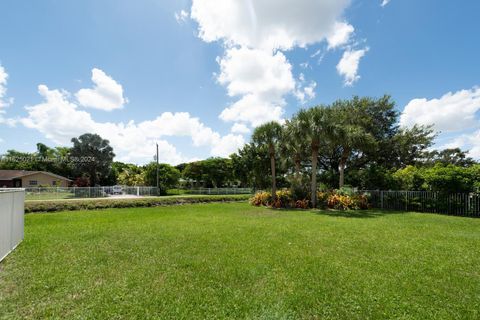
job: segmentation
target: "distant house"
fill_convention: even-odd
[[[51,187],[68,187],[72,180],[52,173],[40,171],[9,170],[0,170],[0,187],[3,188],[5,187],[10,188],[21,188],[46,186]]]

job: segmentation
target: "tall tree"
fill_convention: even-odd
[[[359,101],[355,99],[351,101],[344,101],[340,100],[334,103],[331,108],[334,120],[334,127],[331,134],[331,140],[339,152],[338,166],[339,174],[339,187],[342,188],[345,182],[345,174],[344,174],[347,162],[353,153],[360,153],[366,151],[375,145],[375,141],[373,135],[361,124],[366,120],[362,118],[362,114],[356,104]]]
[[[259,146],[267,146],[269,155],[272,179],[272,198],[274,202],[276,199],[276,153],[278,146],[278,144],[282,136],[282,126],[278,123],[273,121],[264,124],[256,128],[252,136],[253,142]]]
[[[299,181],[302,169],[302,162],[307,156],[307,152],[308,147],[305,142],[301,125],[297,118],[290,119],[292,120],[287,120],[284,126],[282,141],[280,148],[280,152],[285,163],[293,164],[294,174],[295,179]]]
[[[429,151],[425,152],[425,156],[423,160],[423,163],[428,166],[433,166],[438,163],[443,165],[447,165],[451,164],[457,166],[468,167],[473,165],[477,163],[474,159],[468,156],[468,152],[464,151],[459,148],[453,148],[449,149],[445,149],[440,151],[438,150]]]
[[[102,138],[96,134],[91,134],[87,133],[80,136],[80,137],[72,139],[73,146],[70,153],[72,157],[75,160],[74,165],[77,172],[82,174],[85,173],[88,175],[90,182],[90,186],[96,186],[100,180],[109,176],[114,156],[113,148],[109,145],[109,141]]]
[[[299,111],[295,117],[298,122],[300,127],[302,130],[302,135],[307,143],[308,143],[311,154],[311,198],[312,204],[315,208],[317,204],[317,165],[320,147],[331,139],[332,130],[333,126],[331,116],[331,110],[323,106],[319,106],[312,108]]]
[[[269,176],[264,173],[270,171],[270,162],[267,148],[264,146],[259,147],[253,143],[248,143],[243,148],[238,151],[238,155],[231,155],[234,176],[245,184],[252,187],[255,189],[265,189],[270,185]]]
[[[167,164],[158,164],[159,180],[159,194],[163,195],[167,194],[168,189],[170,189],[178,185],[179,179],[181,174],[179,170],[172,166]],[[156,186],[157,162],[152,162],[144,167],[144,171],[145,181],[147,185],[152,186]]]

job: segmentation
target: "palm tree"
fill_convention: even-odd
[[[310,146],[312,171],[311,174],[311,199],[313,207],[316,207],[317,203],[317,165],[320,146],[330,139],[332,125],[330,117],[330,109],[323,106],[318,106],[313,108],[299,111],[295,117],[299,124],[301,135]]]
[[[272,198],[274,202],[276,199],[276,168],[275,159],[277,146],[282,136],[282,127],[278,122],[273,121],[264,124],[256,128],[252,136],[252,139],[254,143],[261,147],[264,146],[268,148],[268,152],[270,157],[270,161],[272,180]]]
[[[299,122],[297,118],[293,118],[292,120],[287,120],[284,126],[282,141],[282,143],[280,147],[280,151],[283,156],[283,158],[287,163],[287,158],[289,163],[294,165],[295,179],[299,180],[301,172],[301,165],[302,161],[305,157],[307,146],[305,142],[305,137],[303,136],[302,129]]]
[[[335,124],[331,133],[332,142],[337,146],[340,151],[339,168],[339,188],[343,187],[345,182],[344,175],[347,162],[354,151],[363,151],[375,144],[375,139],[362,125],[363,118],[361,112],[349,101],[338,101],[332,106],[331,110],[335,117]]]

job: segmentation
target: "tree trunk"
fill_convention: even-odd
[[[312,162],[311,191],[311,197],[312,205],[315,209],[317,205],[317,170],[318,152],[318,148],[312,148]]]
[[[342,188],[344,185],[344,174],[345,164],[342,160],[339,165],[339,188]]]
[[[298,156],[297,158],[296,156],[295,161],[295,174],[297,181],[300,177],[301,165],[301,161]]]
[[[348,157],[349,151],[348,149],[345,149],[340,160],[339,167],[339,188],[342,188],[344,185],[344,173]]]
[[[275,160],[275,156],[271,154],[270,157],[271,165],[272,183],[272,198],[274,202],[276,199],[276,179]]]

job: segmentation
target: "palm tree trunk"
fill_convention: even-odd
[[[276,199],[276,178],[275,161],[275,157],[274,155],[270,155],[271,166],[272,182],[272,198],[274,202]]]
[[[295,173],[296,179],[299,179],[300,177],[301,165],[301,161],[299,157],[297,156],[296,155],[295,162]]]
[[[311,197],[312,205],[315,209],[317,205],[317,170],[318,152],[318,148],[312,148],[312,159],[311,188]]]

